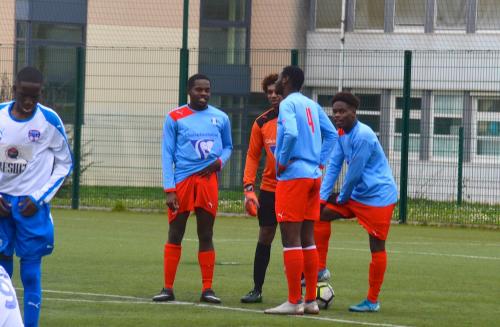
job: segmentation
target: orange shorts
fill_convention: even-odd
[[[275,208],[277,220],[279,222],[301,222],[305,220],[319,221],[320,213],[319,209],[320,203],[319,193],[321,181],[320,177],[316,179],[310,178],[301,178],[299,179],[295,179],[277,182],[276,193],[276,199]]]
[[[395,204],[393,204],[383,207],[369,206],[350,199],[344,204],[337,204],[325,203],[326,207],[338,213],[344,218],[358,218],[358,223],[364,227],[370,235],[382,240],[386,240],[388,233]]]
[[[208,212],[215,217],[218,207],[218,183],[217,174],[213,173],[210,177],[201,177],[197,175],[193,175],[176,184],[176,193],[179,204],[179,209],[175,212],[168,208],[168,213],[169,223],[175,219],[178,213],[186,212],[190,212],[197,208],[201,208]]]

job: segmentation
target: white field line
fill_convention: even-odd
[[[43,290],[43,293],[60,294],[108,298],[112,298],[116,300],[100,300],[78,299],[56,298],[44,296],[43,300],[50,301],[72,302],[89,303],[127,304],[165,305],[188,305],[213,310],[215,309],[220,310],[263,314],[263,310],[259,310],[236,307],[231,307],[219,305],[214,305],[190,302],[177,301],[157,303],[153,302],[149,299],[130,296],[124,296],[108,294],[91,293],[50,290]],[[312,316],[305,315],[303,316],[295,316],[299,319],[305,319],[327,321],[353,325],[358,325],[384,327],[410,327],[410,326],[390,324],[391,323],[375,323],[352,320],[329,318],[330,317]]]
[[[479,256],[471,255],[457,254],[439,253],[433,252],[411,251],[389,250],[388,249],[387,253],[400,254],[409,254],[418,255],[437,256],[450,257],[470,259],[491,260],[500,260],[500,257]],[[362,249],[360,248],[356,248],[338,247],[330,246],[329,249],[336,250],[341,250],[363,252],[369,252],[368,247]],[[214,239],[214,243],[221,242],[239,242],[246,241],[248,240],[228,239]],[[194,242],[198,242],[198,239],[192,239],[186,238],[185,241]],[[257,242],[254,239],[253,242]]]

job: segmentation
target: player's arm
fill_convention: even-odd
[[[178,201],[175,190],[174,165],[174,157],[177,140],[177,132],[176,123],[168,114],[163,125],[162,148],[162,165],[163,185],[164,191],[166,194],[166,205],[172,210],[177,210],[178,206]]]
[[[222,151],[220,157],[213,162],[202,170],[197,173],[200,176],[205,177],[209,177],[213,173],[221,170],[226,163],[229,159],[233,148],[232,142],[231,129],[229,118],[225,116],[224,124],[222,128],[221,133]]]
[[[333,150],[331,153],[329,162],[328,163],[325,174],[322,180],[320,191],[320,198],[321,202],[326,202],[332,193],[336,181],[340,173],[344,159],[344,155],[342,147],[339,141],[337,140],[334,145]]]
[[[67,141],[67,137],[62,122],[59,120],[50,142],[49,149],[53,152],[54,158],[52,173],[47,183],[40,189],[32,194],[19,204],[20,206],[20,212],[25,216],[31,216],[38,210],[37,205],[41,205],[45,203],[49,203],[63,183],[65,177],[69,175],[72,169],[73,163],[70,147]]]
[[[280,108],[279,112],[278,119],[281,123],[282,128],[283,132],[283,136],[282,143],[280,151],[277,155],[277,169],[278,175],[285,170],[287,165],[289,162],[292,150],[293,149],[298,137],[298,131],[296,119],[296,114],[292,103],[288,101],[284,101],[280,103]]]
[[[353,146],[352,148],[353,152],[351,161],[347,170],[346,174],[338,199],[338,203],[344,203],[348,201],[354,188],[359,182],[363,173],[363,171],[371,155],[372,147],[370,143],[366,140],[358,140],[357,142],[353,142]]]
[[[256,176],[264,144],[260,128],[256,122],[253,123],[250,139],[249,146],[246,157],[243,181],[245,200],[245,210],[252,216],[256,216],[259,203],[254,189]]]
[[[338,139],[338,134],[331,121],[322,108],[318,104],[318,108],[320,127],[322,138],[322,142],[320,158],[320,166],[324,167],[334,146]]]

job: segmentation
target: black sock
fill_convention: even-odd
[[[262,292],[262,288],[265,278],[266,272],[270,259],[271,245],[266,245],[258,242],[256,247],[254,263],[254,289]]]

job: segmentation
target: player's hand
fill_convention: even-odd
[[[211,164],[196,174],[202,177],[210,177],[211,174],[220,170],[221,168],[221,164],[220,160],[217,160]]]
[[[277,176],[280,176],[282,172],[283,173],[286,169],[287,167],[284,165],[282,165],[278,163]]]
[[[259,204],[258,199],[254,191],[253,190],[251,191],[246,191],[244,192],[245,198],[244,205],[245,203],[245,209],[247,213],[251,216],[257,216],[257,209],[259,208]]]
[[[327,200],[328,203],[336,205],[340,204],[339,202],[338,204],[338,199],[339,193],[332,193]]]
[[[166,195],[166,204],[168,208],[175,212],[176,211],[179,209],[179,205],[177,196],[175,191],[173,192],[167,192]]]
[[[11,206],[0,194],[0,217],[8,217],[11,213]]]
[[[38,210],[38,208],[36,204],[32,201],[30,197],[26,197],[24,200],[18,203],[19,211],[24,217],[29,217],[35,215]]]

